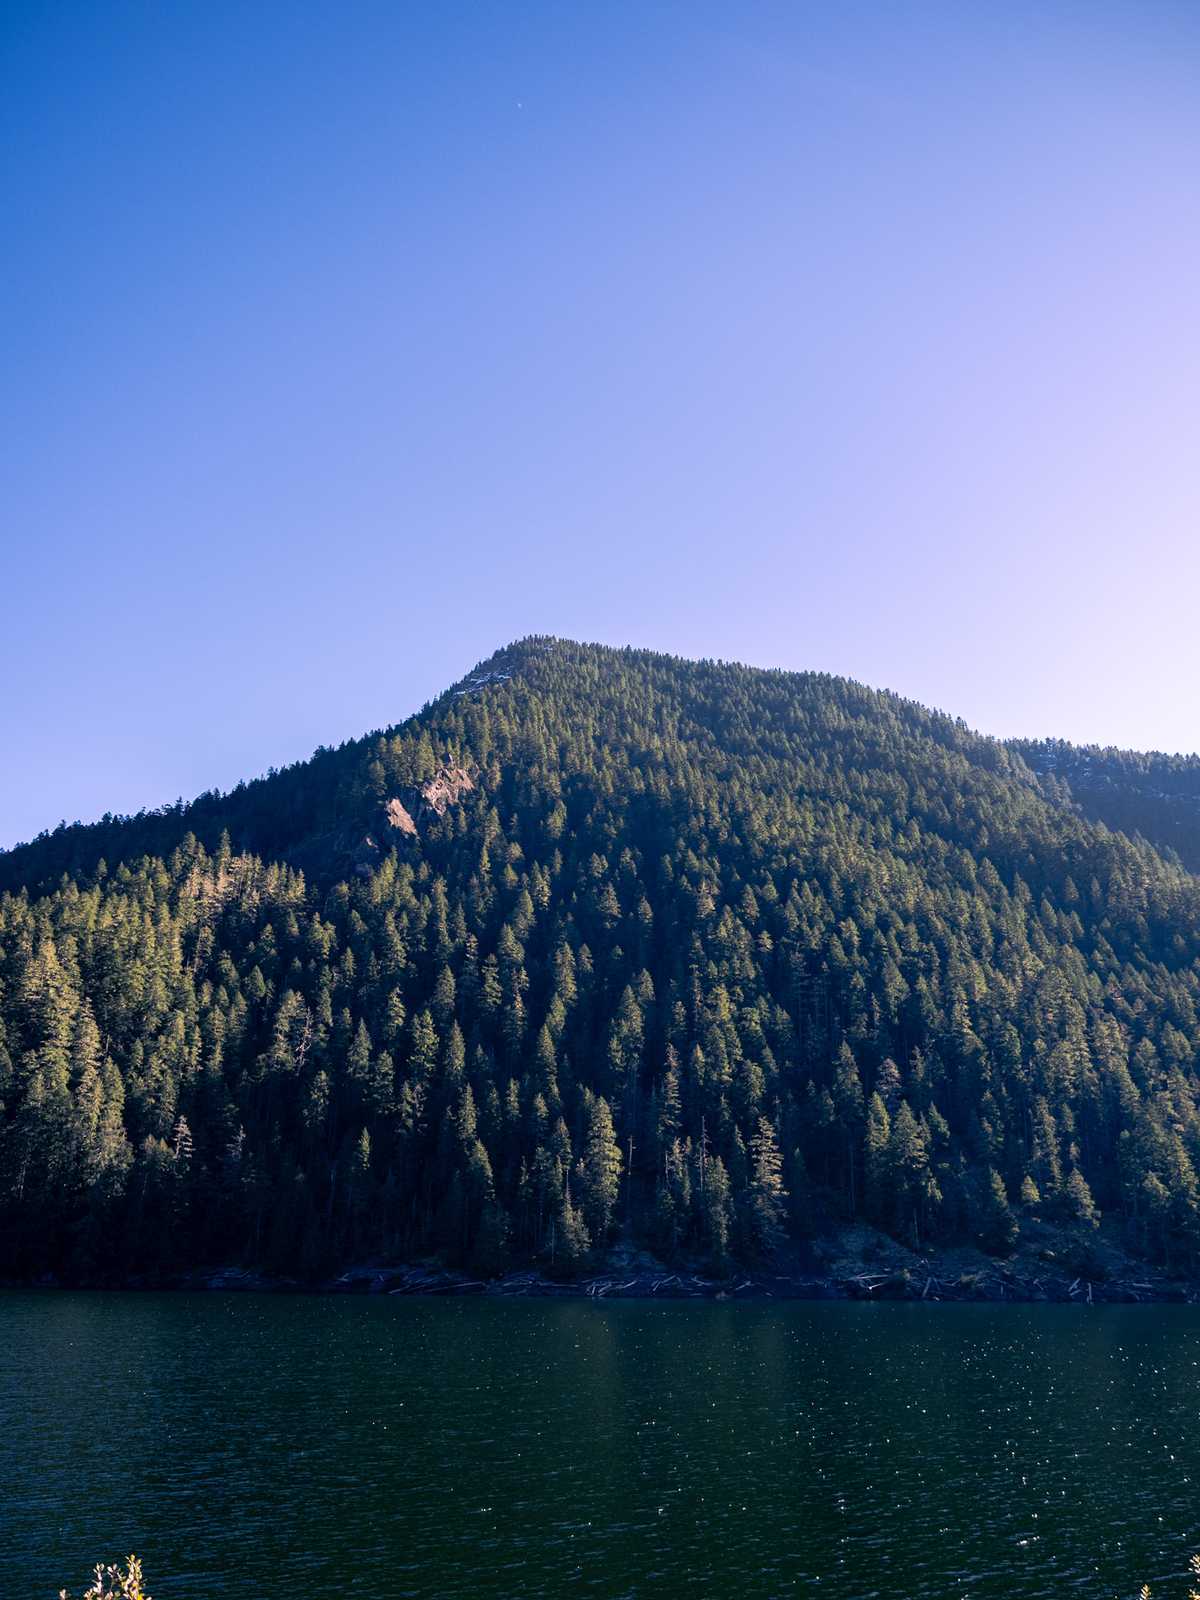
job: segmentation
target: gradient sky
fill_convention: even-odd
[[[0,5],[0,581],[0,846],[68,819],[188,797],[406,716],[497,646],[533,631],[846,674],[950,710],[983,730],[1192,751],[1200,745],[1200,7],[1193,0],[805,3],[274,3],[4,4]]]

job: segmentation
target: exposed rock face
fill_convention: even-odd
[[[493,671],[475,675],[467,680],[465,686],[454,691],[454,698],[462,698],[479,692],[491,684],[497,684],[508,682],[512,675],[508,672],[493,670]]]
[[[432,813],[442,817],[450,805],[458,803],[464,795],[474,790],[477,785],[464,767],[448,766],[441,769],[417,789],[402,791],[404,798],[392,796],[383,803],[381,825],[384,830],[384,851],[390,847],[385,840],[398,834],[415,838],[420,836],[416,818]],[[367,835],[355,856],[355,868],[362,876],[368,876],[380,858],[380,848],[373,836]]]
[[[475,784],[466,770],[461,767],[445,767],[423,785],[420,792],[424,803],[439,816],[444,815],[449,805],[457,803],[464,794],[474,790]]]
[[[409,812],[398,798],[393,797],[387,801],[385,808],[386,819],[390,827],[408,835],[417,835],[417,827]]]

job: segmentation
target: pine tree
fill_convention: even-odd
[[[897,1206],[893,1180],[893,1166],[889,1151],[891,1120],[882,1098],[875,1092],[868,1103],[864,1147],[866,1213],[869,1219],[877,1225],[887,1227]]]
[[[569,1182],[563,1188],[562,1199],[552,1232],[551,1256],[554,1263],[569,1267],[576,1265],[586,1257],[591,1248],[591,1240],[582,1210],[574,1206],[571,1199]]]
[[[590,1107],[582,1164],[583,1213],[592,1241],[598,1246],[605,1242],[611,1230],[619,1196],[622,1160],[615,1134],[611,1112],[607,1102],[603,1097],[596,1097]]]
[[[723,1270],[727,1262],[730,1242],[732,1205],[730,1180],[724,1164],[718,1155],[708,1162],[702,1201],[706,1238],[712,1261],[718,1270]]]
[[[919,1249],[930,1209],[941,1201],[940,1190],[930,1168],[928,1132],[915,1118],[906,1100],[901,1101],[890,1131],[887,1156],[895,1211],[895,1224],[899,1234]]]
[[[775,1130],[765,1117],[760,1119],[750,1146],[752,1169],[750,1192],[750,1208],[754,1238],[759,1249],[767,1254],[776,1250],[784,1238],[787,1194],[782,1179],[782,1161]]]
[[[857,1064],[848,1044],[842,1043],[834,1072],[833,1101],[844,1141],[847,1206],[850,1217],[857,1215],[858,1199],[858,1150],[865,1118],[863,1089]]]
[[[1095,1205],[1090,1189],[1078,1168],[1073,1166],[1065,1182],[1063,1199],[1066,1213],[1072,1220],[1093,1228],[1098,1227],[1100,1215]]]
[[[1016,1242],[1019,1228],[1010,1206],[1003,1180],[994,1167],[988,1171],[980,1206],[977,1230],[979,1241],[986,1250],[996,1254],[1006,1254]]]

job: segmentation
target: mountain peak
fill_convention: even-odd
[[[1110,1219],[1107,1246],[1176,1255],[1199,1236],[1200,883],[1170,854],[1104,825],[1104,808],[1191,819],[1191,770],[1004,745],[924,707],[843,679],[533,637],[500,649],[413,718],[236,789],[137,817],[60,830],[1,859],[0,979],[0,1220],[19,1262],[80,1273],[89,1260],[123,1271],[253,1253],[302,1275],[364,1253],[436,1254],[483,1271],[514,1261],[577,1266],[615,1243],[709,1266],[763,1261],[865,1220],[911,1251],[971,1241],[994,1250],[1063,1226],[1084,1250],[1099,1214]],[[97,1111],[64,1134],[80,1095]],[[79,1151],[67,1183],[57,1149]]]

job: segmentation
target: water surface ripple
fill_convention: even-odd
[[[1147,1580],[1162,1598],[1182,1594],[1188,1552],[1200,1546],[1200,1311],[1179,1307],[674,1303],[4,1293],[0,1299],[0,1549],[8,1594],[36,1600],[82,1585],[90,1561],[135,1550],[143,1556],[155,1599],[315,1600],[337,1596],[808,1595],[830,1600],[982,1600],[1130,1596]]]

